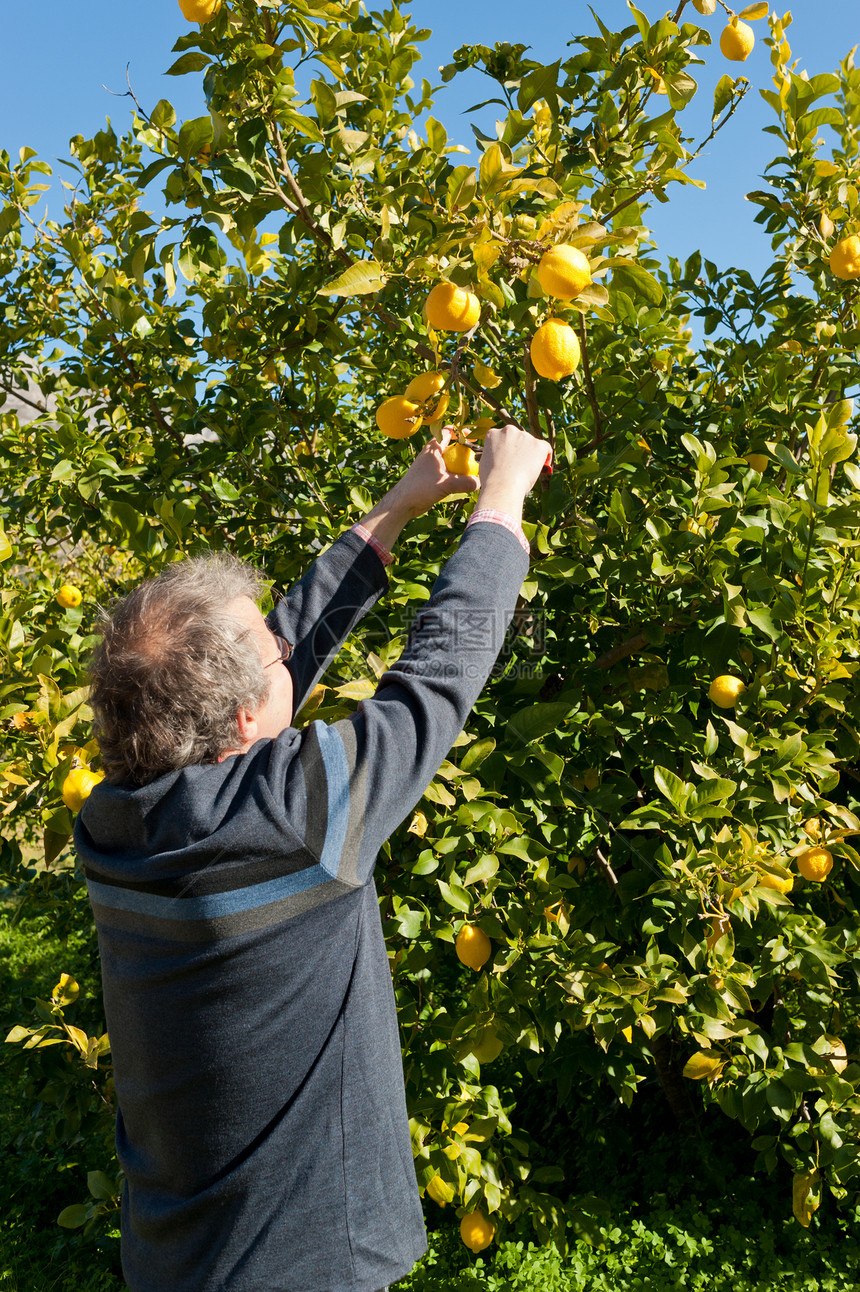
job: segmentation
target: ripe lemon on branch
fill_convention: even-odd
[[[798,871],[807,880],[820,883],[826,879],[833,866],[833,855],[828,849],[821,847],[812,847],[801,853],[797,860]]]
[[[473,1253],[477,1254],[488,1246],[492,1242],[495,1232],[495,1226],[479,1211],[465,1214],[461,1220],[460,1231],[462,1241]]]
[[[79,812],[95,786],[104,778],[102,772],[93,772],[89,766],[82,766],[72,770],[63,782],[62,791],[63,802],[73,812]]]
[[[404,395],[395,395],[384,401],[378,408],[375,415],[376,424],[382,433],[392,439],[401,439],[409,437],[419,429],[422,423],[419,406]]]
[[[444,373],[436,371],[430,371],[416,375],[410,382],[405,391],[405,398],[419,405],[423,405],[439,394],[439,399],[429,413],[425,414],[423,420],[430,422],[436,421],[444,415],[450,401],[450,395],[447,389],[447,379]]]
[[[81,590],[74,585],[70,584],[63,584],[59,589],[56,595],[56,602],[64,609],[71,609],[79,607],[82,603],[83,597]]]
[[[448,447],[443,453],[443,460],[449,472],[453,474],[479,477],[479,465],[476,457],[471,447],[463,443],[455,442]]]
[[[184,17],[190,22],[206,23],[216,16],[222,6],[223,0],[179,0],[179,5]]]
[[[455,943],[456,954],[462,963],[476,971],[480,970],[489,958],[492,948],[489,938],[479,927],[464,924],[457,935]]]
[[[741,694],[745,691],[746,687],[742,680],[732,675],[720,675],[711,682],[708,692],[708,697],[712,703],[721,708],[730,708],[734,706]]]
[[[535,370],[543,377],[556,381],[573,374],[578,367],[581,359],[581,352],[579,342],[573,328],[563,320],[550,318],[540,326],[532,338],[530,345],[530,357]]]
[[[475,294],[450,282],[446,281],[438,284],[429,293],[425,305],[425,313],[428,325],[436,331],[463,332],[471,330],[478,322],[480,315],[480,300]]]
[[[755,41],[755,37],[751,28],[745,23],[740,21],[738,17],[734,17],[729,24],[723,31],[720,40],[720,50],[729,61],[745,61],[752,51]]]
[[[565,301],[571,300],[578,296],[592,280],[591,269],[588,259],[581,250],[569,245],[562,244],[552,247],[542,256],[537,269],[537,276],[541,287],[547,295]]]
[[[860,236],[854,234],[841,239],[834,247],[830,254],[829,263],[831,271],[838,277],[844,280],[852,280],[860,278]]]

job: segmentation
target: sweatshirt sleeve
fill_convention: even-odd
[[[417,804],[463,726],[499,655],[529,561],[516,536],[498,524],[483,524],[467,528],[457,551],[443,567],[430,598],[416,618],[406,649],[398,662],[382,676],[374,697],[362,702],[354,715],[330,726],[316,721],[305,730],[299,755],[306,797],[308,833],[325,873],[349,885],[361,885],[371,876],[380,846]]]
[[[389,586],[383,561],[371,545],[354,529],[343,534],[327,551],[317,558],[302,578],[266,618],[271,630],[286,638],[294,647],[288,666],[292,677],[294,693],[294,711],[297,713],[351,631],[376,603]]]

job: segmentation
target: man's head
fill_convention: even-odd
[[[102,640],[92,661],[92,704],[105,773],[109,782],[145,784],[168,772],[190,765],[216,762],[229,753],[242,752],[260,738],[276,736],[289,725],[292,714],[292,680],[282,663],[282,651],[256,604],[266,587],[254,569],[225,553],[178,562],[122,599],[101,622]]]

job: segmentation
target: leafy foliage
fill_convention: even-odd
[[[0,411],[2,610],[2,866],[7,883],[68,921],[81,918],[61,784],[89,737],[84,672],[97,603],[189,551],[227,546],[286,584],[381,492],[413,448],[379,439],[373,407],[427,365],[449,374],[452,421],[478,442],[483,418],[514,417],[553,440],[556,466],[527,516],[534,561],[498,671],[416,815],[387,845],[379,885],[400,1017],[419,1186],[459,1211],[483,1208],[503,1227],[525,1219],[563,1250],[586,1206],[551,1151],[521,1125],[520,1090],[534,1082],[560,1103],[634,1099],[654,1074],[683,1126],[714,1104],[746,1131],[768,1172],[784,1161],[803,1184],[802,1224],[823,1198],[853,1198],[860,1159],[857,1041],[857,782],[860,471],[853,461],[858,289],[828,272],[832,240],[857,228],[860,75],[849,56],[836,73],[804,78],[792,69],[787,17],[769,20],[778,155],[755,201],[777,257],[761,279],[701,260],[661,262],[647,228],[647,204],[693,182],[700,148],[682,133],[699,51],[711,59],[707,28],[668,16],[579,38],[571,56],[543,66],[521,46],[464,46],[442,75],[480,68],[501,111],[495,139],[476,128],[476,165],[433,115],[431,86],[410,79],[424,35],[397,6],[368,16],[356,2],[237,0],[177,43],[172,75],[202,75],[207,114],[179,124],[168,101],[135,112],[131,132],[73,139],[69,201],[62,221],[33,219],[48,168],[29,151],[0,159],[1,386],[22,396],[20,411]],[[460,500],[413,524],[401,548],[388,604],[344,651],[313,716],[329,720],[348,712],[403,644],[411,604],[424,600],[464,518]],[[48,1004],[10,1037],[47,1066],[61,1041],[88,1078],[110,1079],[98,1028],[69,1034],[63,1003]],[[561,384],[535,378],[525,357],[532,331],[551,312],[572,321],[584,350],[581,375]],[[428,331],[420,311],[429,287],[443,277],[473,288],[483,304],[478,330],[454,341]],[[587,252],[595,281],[566,306],[543,297],[533,266],[556,241]],[[481,924],[495,954],[477,976],[457,961],[452,943],[463,920]],[[812,843],[832,849],[837,865],[822,885],[800,880],[793,859]],[[714,133],[738,111],[749,82],[724,76],[715,91]],[[116,1184],[105,1160],[85,1208],[65,1218],[92,1222]],[[707,700],[711,679],[727,672],[747,683],[734,710]],[[59,610],[52,597],[70,579],[86,592],[82,608]],[[828,1035],[844,1040],[848,1061],[830,1058]],[[822,126],[832,132],[832,159],[819,157]],[[692,345],[691,316],[702,321],[704,344]]]

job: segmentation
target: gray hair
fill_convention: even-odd
[[[226,612],[226,604],[242,595],[258,602],[267,587],[260,573],[227,552],[178,561],[156,577],[145,581],[101,616],[101,639],[91,663],[91,701],[106,780],[113,783],[147,784],[163,774],[196,764],[216,762],[222,753],[241,744],[238,720],[240,707],[253,711],[269,695],[269,681],[249,627]]]

